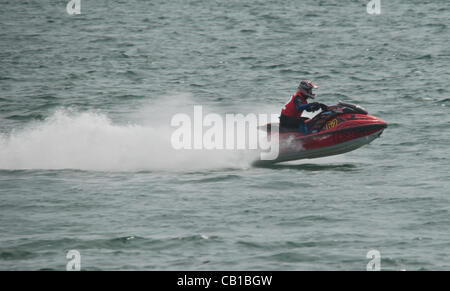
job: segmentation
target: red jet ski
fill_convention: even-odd
[[[387,123],[379,118],[369,115],[367,111],[359,106],[343,102],[339,102],[337,105],[328,107],[313,118],[306,121],[308,133],[306,134],[294,129],[279,128],[279,123],[270,123],[263,127],[269,135],[279,132],[279,154],[277,159],[273,160],[261,160],[254,163],[257,165],[263,165],[302,159],[310,159],[340,154],[354,150],[369,143],[381,135],[384,129],[387,128]]]

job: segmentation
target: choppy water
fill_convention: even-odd
[[[65,270],[68,250],[75,249],[81,252],[81,269],[212,270],[366,270],[368,250],[375,249],[381,252],[381,268],[385,270],[450,270],[449,160],[450,8],[448,1],[382,1],[382,15],[367,15],[365,1],[105,1],[81,0],[81,15],[71,16],[66,13],[66,1],[11,1],[1,0],[0,17],[0,269],[38,270],[43,269]],[[245,153],[188,151],[174,152],[167,141],[171,134],[170,119],[175,112],[191,112],[195,103],[215,113],[278,112],[301,79],[311,79],[320,85],[318,101],[331,104],[341,100],[358,104],[390,124],[380,139],[356,151],[339,156],[262,168],[252,167]]]

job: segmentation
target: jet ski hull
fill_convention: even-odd
[[[310,159],[323,157],[345,153],[359,148],[371,142],[382,134],[383,130],[387,127],[387,123],[376,117],[367,114],[362,108],[352,113],[351,108],[347,110],[336,106],[334,106],[331,114],[324,113],[312,119],[309,123],[310,128],[316,128],[313,133],[305,134],[298,131],[273,130],[277,128],[278,124],[272,124],[268,125],[267,129],[271,135],[278,134],[279,140],[279,154],[277,158],[273,160],[260,160],[255,162],[254,165],[268,165],[276,163],[304,159]]]
[[[318,158],[335,155],[341,154],[355,150],[361,147],[370,143],[377,138],[382,134],[383,130],[381,130],[368,135],[347,141],[341,143],[323,147],[318,147],[313,149],[305,150],[301,150],[292,152],[288,152],[280,153],[277,159],[271,160],[260,160],[255,162],[254,165],[260,166],[283,162],[305,159],[309,159]]]

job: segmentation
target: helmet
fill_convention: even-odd
[[[320,88],[312,82],[310,81],[301,81],[298,87],[299,91],[300,89],[302,94],[303,95],[308,98],[310,98],[309,97],[314,99],[315,95],[312,92],[313,87],[315,89]]]

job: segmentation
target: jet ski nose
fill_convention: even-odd
[[[382,122],[384,123],[379,123],[373,124],[369,127],[372,129],[376,132],[378,133],[377,136],[377,137],[381,136],[382,132],[383,134],[384,129],[386,129],[388,125],[386,122]]]
[[[388,125],[385,121],[384,123],[381,123],[377,125],[382,129],[384,129],[388,127]]]
[[[374,128],[384,129],[388,127],[388,123],[383,120],[379,118],[375,117],[373,117],[373,119],[371,123],[372,126],[374,126]]]

